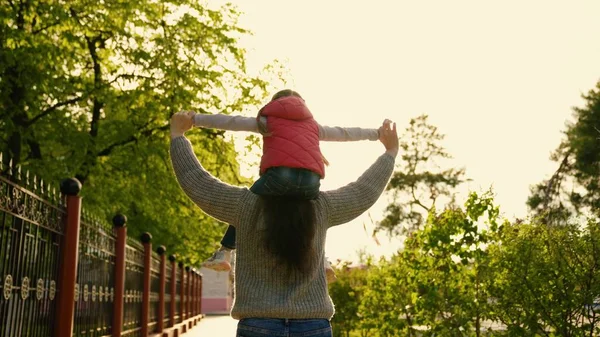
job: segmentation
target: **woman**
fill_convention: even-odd
[[[244,188],[228,185],[209,174],[202,166],[194,154],[191,144],[183,135],[193,126],[192,115],[183,112],[173,115],[171,122],[171,159],[176,176],[184,192],[207,214],[223,222],[236,225],[237,234],[237,246],[234,301],[231,312],[232,317],[238,320],[238,337],[295,336],[332,337],[330,320],[334,313],[334,306],[328,294],[324,265],[324,246],[327,229],[351,221],[372,206],[382,193],[392,173],[398,149],[397,127],[387,122],[380,128],[380,139],[386,150],[357,181],[333,191],[321,192],[315,200],[301,200],[288,197],[261,197]]]

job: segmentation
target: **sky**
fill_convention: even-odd
[[[484,191],[492,186],[503,215],[509,219],[526,216],[526,202],[530,186],[550,176],[559,165],[549,160],[550,153],[559,145],[566,122],[572,120],[572,107],[584,105],[581,95],[595,87],[600,78],[600,19],[600,0],[551,1],[527,0],[483,1],[479,0],[433,1],[274,0],[232,1],[242,13],[238,24],[254,33],[241,39],[240,44],[248,50],[248,68],[251,73],[276,59],[286,66],[288,86],[300,92],[319,123],[323,125],[377,128],[385,118],[396,121],[400,133],[410,119],[424,113],[446,138],[441,143],[453,157],[448,166],[466,168],[466,177],[473,180],[459,189],[458,200],[461,204],[469,191]],[[380,246],[370,236],[374,221],[382,219],[388,199],[385,195],[364,215],[352,222],[329,230],[325,254],[331,259],[356,260],[360,248],[376,256],[389,255],[401,246],[400,240],[380,236]],[[355,180],[384,150],[379,142],[364,141],[348,143],[321,143],[322,152],[331,163],[321,186],[322,190],[334,189]],[[216,5],[224,1],[212,0]]]

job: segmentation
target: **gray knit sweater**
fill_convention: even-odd
[[[247,189],[227,184],[214,177],[203,168],[194,153],[190,142],[183,136],[172,139],[171,150],[171,159],[176,176],[183,190],[204,212],[220,221],[234,225],[237,229],[236,246],[237,244],[234,301],[230,316],[236,319],[249,318],[330,319],[334,313],[334,307],[328,292],[324,266],[324,248],[327,229],[353,220],[373,205],[382,193],[392,173],[394,165],[394,156],[387,154],[381,155],[371,167],[365,171],[357,181],[335,190],[320,193],[314,203],[317,221],[317,228],[314,241],[316,248],[313,264],[315,268],[308,274],[301,274],[292,272],[291,276],[287,275],[271,254],[267,252],[261,238],[260,232],[263,227],[261,213],[257,203],[259,197]]]

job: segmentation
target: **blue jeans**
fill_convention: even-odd
[[[239,321],[237,331],[236,337],[332,337],[332,329],[329,321],[325,319],[276,319],[248,318]]]
[[[321,176],[316,173],[306,169],[282,167],[274,167],[268,169],[253,185],[249,190],[256,194],[267,196],[283,196],[296,197],[311,200],[317,198],[319,192]],[[227,230],[221,241],[221,246],[231,249],[235,249],[235,242],[236,236],[235,227],[229,225]]]

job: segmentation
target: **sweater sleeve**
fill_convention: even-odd
[[[259,132],[256,120],[255,118],[242,116],[232,116],[221,114],[196,114],[194,117],[194,125],[198,127],[211,128],[232,131],[240,131]]]
[[[346,223],[356,218],[370,208],[377,200],[383,192],[393,172],[395,159],[392,155],[385,153],[378,158],[356,181],[338,189],[321,193],[325,201],[328,216],[328,226],[330,227]]]
[[[346,127],[332,127],[319,125],[319,136],[320,140],[325,141],[350,141],[371,140],[373,141],[378,140],[379,137],[377,129],[367,129],[355,127],[348,128]]]
[[[198,160],[193,151],[192,146],[188,139],[182,136],[172,140],[170,150],[170,154],[173,167],[176,177],[181,187],[191,200],[199,206],[204,212],[218,220],[237,226],[241,200],[248,193],[247,189],[230,185],[221,181],[205,170]]]

